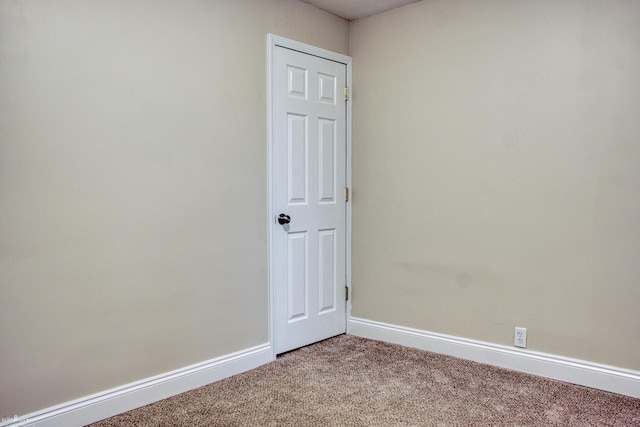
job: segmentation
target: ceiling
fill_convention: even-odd
[[[375,14],[415,2],[420,0],[301,0],[308,3],[346,19],[353,20]]]

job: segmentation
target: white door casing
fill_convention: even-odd
[[[348,262],[348,218],[350,213],[345,200],[344,188],[348,186],[348,117],[344,89],[347,84],[350,58],[270,35],[270,195],[271,321],[272,343],[277,354],[346,332],[347,308],[344,289],[347,284]],[[279,215],[286,215],[279,221]]]

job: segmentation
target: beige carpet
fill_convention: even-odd
[[[640,400],[436,354],[352,336],[343,335],[284,355],[273,362],[256,369],[94,424],[95,427],[118,426],[455,426],[476,426],[493,425],[518,426],[640,426]]]

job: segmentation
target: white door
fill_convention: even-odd
[[[346,332],[346,305],[345,296],[346,274],[346,203],[345,199],[346,163],[346,103],[344,93],[346,74],[346,64],[278,46],[273,51],[272,89],[273,107],[272,174],[273,266],[274,306],[274,343],[277,354]]]

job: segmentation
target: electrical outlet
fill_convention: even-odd
[[[514,346],[524,348],[528,347],[527,346],[527,329],[522,327],[515,327],[514,344]]]

